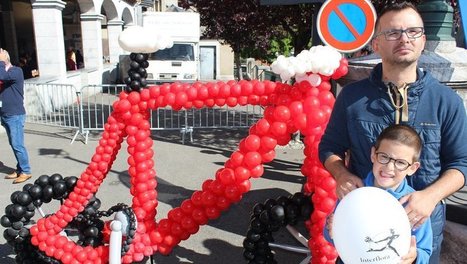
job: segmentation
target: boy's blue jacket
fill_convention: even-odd
[[[423,141],[423,147],[420,159],[422,165],[416,173],[408,179],[410,186],[417,190],[423,189],[437,179],[442,172],[448,169],[456,169],[463,173],[465,179],[467,175],[467,118],[462,99],[451,89],[441,84],[427,72],[418,69],[418,77],[416,82],[411,84],[408,90],[409,120],[407,124],[413,127],[420,135]],[[378,64],[369,77],[365,79],[346,86],[338,96],[328,125],[319,145],[319,156],[322,163],[330,156],[334,154],[344,158],[345,151],[350,150],[350,171],[363,179],[371,168],[370,150],[381,131],[388,126],[395,123],[395,109],[390,100],[386,86],[382,81],[382,65]]]
[[[420,264],[425,264],[429,263],[429,259],[431,255],[432,251],[433,236],[430,219],[428,218],[420,227],[415,230],[412,230],[412,235],[416,237],[417,247],[417,258],[415,263]],[[386,191],[393,195],[396,199],[400,199],[401,197],[406,195],[415,191],[412,187],[408,186],[407,179],[406,177],[396,190],[387,189]],[[364,181],[364,186],[374,186],[374,176],[371,171],[367,176]],[[325,238],[332,242],[327,229],[325,227],[324,233]],[[368,199],[372,199],[369,196]]]

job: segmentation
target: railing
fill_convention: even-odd
[[[25,91],[26,91],[25,102],[27,113],[27,122],[39,124],[59,126],[76,130],[71,142],[72,144],[80,134],[87,144],[90,131],[104,131],[104,125],[113,110],[113,103],[121,92],[125,90],[125,85],[91,85],[85,86],[78,90],[72,85],[66,84],[26,84]],[[190,134],[190,140],[193,141],[192,132],[196,129],[225,128],[248,128],[262,116],[262,107],[247,105],[247,106],[227,107],[229,106],[195,109],[195,108],[177,111],[167,108],[159,108],[150,112],[150,120],[151,130],[179,130],[184,144],[186,134]]]

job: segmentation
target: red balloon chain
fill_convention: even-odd
[[[326,218],[334,208],[336,200],[334,179],[322,166],[318,158],[318,144],[326,126],[335,100],[330,90],[330,78],[338,79],[347,73],[347,61],[342,58],[340,66],[331,76],[321,76],[321,84],[315,88],[305,81],[291,85],[277,82],[263,81],[238,81],[185,84],[177,83],[152,86],[139,92],[121,93],[118,100],[113,104],[113,111],[105,124],[103,134],[89,164],[78,180],[76,186],[55,214],[41,219],[30,230],[32,237],[30,242],[48,255],[64,263],[108,263],[109,245],[95,247],[81,247],[60,234],[79,212],[83,211],[90,198],[96,193],[115,160],[125,137],[127,144],[129,172],[131,185],[130,192],[133,197],[132,206],[138,223],[136,233],[126,255],[122,257],[122,263],[130,263],[140,261],[145,257],[156,253],[167,254],[177,245],[199,231],[201,225],[205,225],[208,221],[217,218],[234,203],[238,202],[251,187],[250,179],[261,177],[264,172],[264,164],[272,161],[275,157],[275,146],[288,144],[293,133],[300,131],[305,137],[305,159],[301,172],[306,178],[305,191],[313,194],[314,211],[307,224],[311,237],[309,245],[313,255],[312,263],[334,263],[337,256],[335,249],[325,240],[322,234]],[[265,105],[264,116],[251,127],[248,136],[240,141],[238,148],[225,163],[223,168],[216,171],[214,178],[204,181],[200,190],[194,192],[191,197],[169,212],[166,218],[155,221],[157,214],[157,182],[152,150],[153,142],[150,136],[149,111],[162,107],[171,106],[174,110],[220,106],[248,105]]]

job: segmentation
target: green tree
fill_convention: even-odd
[[[294,54],[298,54],[301,50],[310,48],[312,44],[320,43],[318,38],[312,39],[313,17],[319,10],[321,3],[309,4],[262,6],[259,0],[179,0],[179,5],[187,9],[191,8],[200,13],[201,25],[205,28],[203,36],[207,38],[218,39],[224,44],[229,44],[235,54],[235,62],[237,69],[241,69],[240,60],[241,55],[250,56],[264,60],[270,60],[275,57],[277,53],[284,54],[293,50]],[[383,7],[404,0],[373,0],[372,2],[378,13]],[[414,4],[418,4],[422,0],[411,0]]]
[[[179,0],[179,5],[185,8],[191,8],[200,13],[201,25],[205,27],[203,37],[218,39],[225,44],[229,44],[235,54],[235,62],[238,70],[240,67],[240,55],[249,53],[260,59],[268,59],[268,52],[271,48],[273,43],[282,43],[284,38],[290,38],[294,51],[299,52],[308,47],[311,37],[311,24],[312,16],[315,5],[309,4],[305,4],[286,6],[261,6],[259,0]],[[276,49],[282,46],[277,44]]]

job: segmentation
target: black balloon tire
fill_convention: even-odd
[[[288,225],[294,226],[309,219],[313,210],[313,206],[310,197],[301,192],[288,196],[282,196],[275,199],[268,199],[263,203],[259,203],[254,206],[252,211],[250,224],[243,243],[244,250],[243,255],[248,264],[273,264],[277,263],[269,245],[270,242],[274,242],[273,234]]]
[[[30,219],[34,218],[36,206],[39,207],[44,203],[48,203],[54,200],[61,200],[65,199],[75,186],[78,178],[73,176],[63,178],[60,174],[54,174],[50,176],[46,175],[41,176],[32,184],[26,184],[21,191],[16,191],[12,193],[11,198],[12,204],[7,205],[5,209],[5,214],[0,219],[0,224],[5,228],[3,235],[9,245],[11,245],[16,254],[15,259],[16,263],[29,264],[60,264],[61,262],[44,254],[44,253],[31,243],[31,237],[28,226],[35,223]],[[123,204],[119,204],[113,207],[106,212],[99,212],[100,200],[94,197],[92,197],[83,211],[74,219],[68,224],[67,229],[75,229],[78,233],[77,244],[83,246],[98,246],[102,244],[104,222],[98,218],[101,216],[108,216],[117,211],[123,211],[129,220],[129,229],[130,233],[123,242],[121,255],[125,255],[133,238],[136,228],[136,220],[132,208]]]

